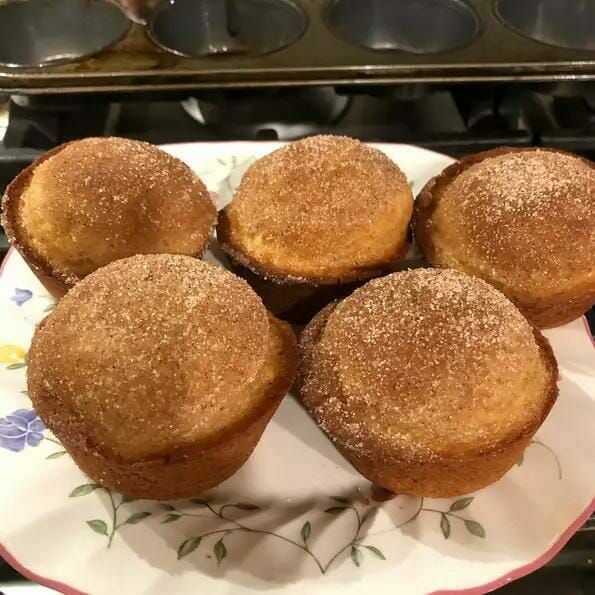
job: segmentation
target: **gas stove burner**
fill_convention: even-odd
[[[118,5],[110,0],[46,0],[42,1],[22,0],[9,0],[5,3],[0,2],[0,65],[11,67],[24,67],[29,68],[74,61],[96,54],[119,41],[128,33],[131,23]]]
[[[572,49],[587,50],[595,50],[595,3],[591,0],[497,0],[495,7],[496,13],[505,24],[525,37],[550,45]]]
[[[418,54],[426,54],[447,51],[470,43],[479,32],[479,23],[475,12],[465,3],[459,0],[370,0],[366,3],[359,0],[336,0],[327,12],[327,21],[333,32],[351,43],[375,50],[401,50]]]
[[[342,117],[349,105],[349,96],[338,94],[335,88],[325,86],[300,89],[273,89],[226,93],[204,93],[196,98],[191,98],[181,103],[186,112],[201,125],[214,131],[226,138],[233,138],[239,134],[243,136],[249,129],[256,138],[269,140],[298,138],[316,133],[321,126],[331,125]]]

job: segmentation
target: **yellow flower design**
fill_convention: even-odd
[[[8,344],[0,345],[0,363],[9,364],[21,364],[25,363],[26,351],[21,347],[16,345]]]

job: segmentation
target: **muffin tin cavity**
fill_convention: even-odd
[[[170,52],[183,56],[193,57],[217,55],[261,55],[277,51],[297,41],[307,28],[307,16],[296,4],[287,0],[175,0],[175,2],[164,2],[158,6],[150,22],[148,32],[153,42]]]
[[[328,9],[326,17],[328,25],[333,32],[347,42],[375,50],[400,50],[420,54],[424,54],[448,51],[467,44],[472,41],[479,31],[479,21],[474,11],[465,3],[459,0],[367,0],[335,0]]]
[[[35,67],[80,60],[93,55],[116,43],[126,35],[130,27],[131,23],[117,4],[108,0],[10,0],[5,3],[0,3],[0,65],[11,67]]]
[[[524,36],[550,45],[572,49],[587,50],[595,50],[595,2],[587,0],[496,0],[495,7],[496,13],[505,25]]]

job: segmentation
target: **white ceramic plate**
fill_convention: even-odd
[[[481,491],[453,500],[398,496],[388,500],[349,466],[291,396],[285,399],[250,460],[234,477],[200,499],[165,503],[126,500],[95,485],[80,472],[36,416],[25,391],[26,352],[34,326],[51,307],[52,301],[14,250],[3,262],[0,286],[0,554],[31,579],[68,593],[123,594],[243,594],[261,591],[288,594],[419,594],[450,590],[480,594],[534,570],[552,558],[594,509],[595,479],[595,352],[584,319],[547,332],[561,367],[560,398],[522,460],[501,481]],[[219,206],[226,202],[249,162],[278,146],[274,144],[221,143],[168,146],[167,150],[189,163],[218,195]],[[452,161],[447,157],[410,146],[383,145],[379,147],[398,163],[418,190],[427,179]]]

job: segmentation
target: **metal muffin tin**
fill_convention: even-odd
[[[226,2],[222,0],[177,0],[173,2],[165,2],[158,6],[149,22],[148,33],[152,41],[164,49],[180,56],[191,57],[219,56],[223,54],[248,55],[261,55],[276,51],[295,43],[303,34],[307,27],[307,19],[305,13],[295,4],[287,0],[243,0],[236,2]]]
[[[145,25],[134,23],[123,40],[92,57],[31,68],[0,67],[0,90],[23,93],[45,93],[99,91],[126,91],[322,84],[364,84],[528,80],[534,81],[595,80],[595,48],[594,3],[583,0],[217,0],[230,9],[224,12],[211,0],[166,0],[155,7],[150,0]],[[83,3],[88,10],[109,0],[0,0],[0,27],[4,19],[3,12],[13,3],[43,4],[57,2]],[[2,44],[22,44],[22,39],[6,26],[0,33]],[[21,56],[36,55],[30,48],[20,49]]]
[[[106,0],[96,0],[89,2],[78,0],[10,0],[0,4],[0,65],[7,67],[38,67],[65,62],[79,61],[103,51],[123,39],[129,31],[131,23],[117,3]]]
[[[582,50],[595,50],[595,2],[587,0],[496,0],[496,11],[503,23],[531,39],[554,46]]]
[[[368,49],[379,50],[399,50],[419,54],[446,52],[470,43],[479,32],[479,21],[474,11],[467,3],[460,0],[371,0],[365,2],[359,0],[335,0],[326,11],[326,19],[330,29],[345,40]]]

